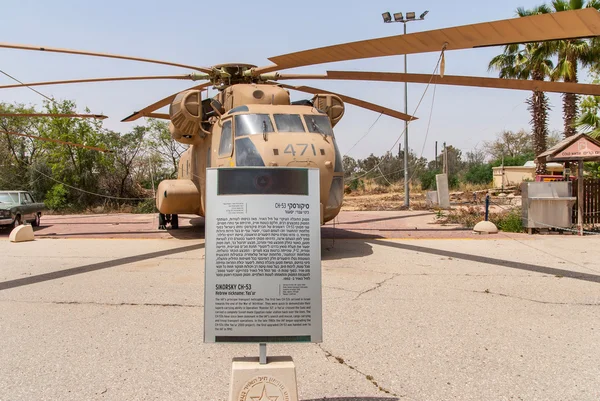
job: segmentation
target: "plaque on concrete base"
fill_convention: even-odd
[[[278,357],[269,357],[266,364],[259,364],[259,358],[234,358],[232,365],[232,377],[231,381],[229,401],[298,401],[295,367],[294,363],[291,357],[287,356],[280,356]]]

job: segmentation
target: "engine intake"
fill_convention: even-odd
[[[312,102],[315,108],[324,112],[327,114],[331,122],[332,128],[340,121],[344,114],[345,108],[343,100],[338,96],[331,94],[318,94],[313,97]]]
[[[179,92],[171,104],[169,109],[169,113],[171,121],[170,127],[170,131],[172,138],[178,141],[186,143],[193,143],[198,137],[200,131],[203,117],[201,99],[201,92],[198,90],[188,90],[190,91]]]

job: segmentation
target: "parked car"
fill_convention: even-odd
[[[8,226],[15,227],[26,222],[31,223],[32,226],[39,226],[42,213],[45,208],[45,204],[36,202],[29,192],[23,191],[0,191],[0,226]]]

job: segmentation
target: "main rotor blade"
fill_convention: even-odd
[[[0,133],[17,136],[30,138],[38,140],[50,142],[57,143],[64,145],[68,145],[88,149],[103,152],[111,152],[111,151],[103,148],[84,145],[76,143],[49,138],[19,133],[8,131],[0,131]]]
[[[108,118],[107,116],[98,114],[87,114],[67,113],[69,114],[61,113],[0,113],[0,117],[44,117],[67,118],[88,118],[102,120]]]
[[[254,69],[255,74],[266,73],[289,68],[333,62],[396,55],[441,51],[446,42],[448,50],[453,50],[521,43],[592,37],[600,36],[600,13],[592,7],[583,9],[502,20],[441,29],[404,35],[399,35],[330,46],[302,51],[269,58],[274,65]]]
[[[563,93],[570,93],[600,96],[600,85],[596,84],[587,84],[563,82],[555,82],[531,80],[524,80],[512,79],[445,75],[443,78],[438,75],[422,74],[379,72],[345,71],[327,71],[327,75],[315,76],[306,79],[358,80],[367,81],[402,82],[419,83],[433,83],[443,85],[465,86],[474,87],[537,91]],[[282,75],[279,79],[298,79],[295,75],[290,75],[291,78],[287,78],[287,75]]]
[[[167,105],[172,102],[180,91],[175,93],[146,107],[145,108],[135,112],[129,116],[120,121],[123,122],[129,122],[134,121],[142,117],[152,117],[151,113]],[[210,81],[185,90],[194,90],[203,89],[213,84]]]
[[[0,86],[0,89],[6,89],[24,87],[67,84],[88,83],[100,82],[117,81],[149,80],[195,80],[195,74],[187,74],[185,75],[175,75],[153,76],[140,76],[118,77],[94,78],[70,80],[49,81],[28,83],[8,85]]]
[[[360,107],[406,121],[417,120],[418,118],[386,107],[351,97],[333,92],[316,88],[305,86],[295,86],[283,84],[277,84],[280,86],[285,88],[313,94],[332,94],[340,97],[345,102]]]
[[[151,63],[187,68],[203,72],[208,74],[212,72],[211,69],[202,67],[193,66],[165,61],[129,56],[105,53],[77,50],[27,45],[4,43],[0,43],[0,48],[5,48],[23,50],[43,51],[68,54],[92,56],[127,60]]]

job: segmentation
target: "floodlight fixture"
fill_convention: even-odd
[[[386,12],[382,14],[383,19],[384,23],[388,23],[392,21],[392,20],[390,12]]]
[[[402,22],[404,20],[403,13],[401,12],[397,13],[394,13],[394,20],[397,22]]]
[[[408,20],[412,20],[416,19],[416,15],[415,12],[407,12],[406,15],[406,19]]]
[[[419,19],[421,19],[421,20],[425,18],[425,17],[428,13],[429,11],[427,10],[425,11],[421,14]]]

